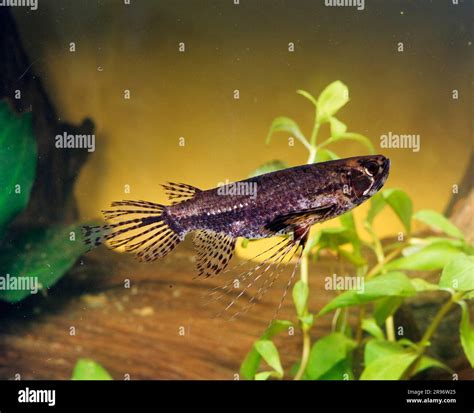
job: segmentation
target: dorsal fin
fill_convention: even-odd
[[[222,233],[218,233],[208,230],[198,230],[195,234],[193,242],[197,253],[197,262],[196,260],[198,274],[207,277],[218,274],[225,269],[232,257],[235,246],[235,238]]]
[[[170,182],[161,185],[165,190],[166,195],[168,196],[169,200],[176,200],[172,203],[178,203],[192,198],[198,193],[202,191],[198,188],[187,184],[181,183],[175,183]]]

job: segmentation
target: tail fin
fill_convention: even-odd
[[[101,226],[84,226],[85,243],[92,248],[100,245],[107,241],[109,246],[114,249],[122,247],[128,252],[135,253],[137,258],[141,261],[152,261],[164,256],[173,250],[183,237],[170,227],[171,219],[167,214],[163,205],[145,201],[127,201],[112,202],[113,209],[102,211],[108,223]]]

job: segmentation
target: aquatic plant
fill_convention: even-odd
[[[0,238],[4,235],[6,227],[13,218],[27,206],[35,175],[37,150],[31,122],[31,112],[20,116],[16,116],[5,100],[0,105],[0,197]]]
[[[103,366],[91,359],[81,358],[76,363],[74,367],[71,379],[74,380],[113,380],[112,376],[109,373]]]
[[[462,232],[443,215],[433,210],[421,210],[414,213],[411,198],[402,189],[384,189],[371,199],[370,208],[362,224],[370,236],[370,242],[361,238],[353,215],[350,211],[339,218],[340,226],[318,229],[310,239],[305,249],[300,271],[300,278],[294,285],[292,294],[298,323],[287,320],[276,320],[254,344],[241,366],[240,377],[247,379],[262,380],[292,376],[296,379],[326,380],[376,379],[386,380],[407,379],[429,368],[438,367],[453,373],[451,369],[440,361],[425,354],[434,334],[447,313],[456,303],[461,309],[461,321],[459,327],[460,341],[469,362],[474,368],[474,331],[469,320],[468,300],[474,298],[474,249],[465,239]],[[361,143],[373,154],[374,148],[369,139],[361,134],[348,132],[346,125],[334,116],[349,100],[348,87],[339,81],[335,81],[325,88],[317,99],[305,90],[296,92],[309,100],[314,108],[314,124],[308,140],[296,122],[288,117],[278,117],[272,123],[266,140],[268,144],[275,132],[288,132],[308,150],[307,164],[339,158],[328,147],[334,143],[349,140]],[[309,260],[317,261],[324,252],[346,261],[356,275],[364,280],[364,290],[348,290],[340,293],[315,314],[308,306],[309,288]],[[394,325],[394,314],[406,299],[427,291],[436,291],[448,297],[429,324],[420,341],[414,342],[404,336],[403,327]],[[278,350],[271,338],[290,328],[300,328],[302,337],[301,360],[285,374]],[[391,208],[400,220],[405,230],[393,242],[383,243],[373,228],[374,220],[385,207]],[[332,332],[312,344],[310,332],[320,317],[333,312]],[[412,233],[412,220],[424,223],[443,235],[419,237]],[[430,271],[441,273],[438,283],[432,283],[412,275],[413,271]],[[272,161],[259,168],[253,175],[287,167],[284,161]],[[318,144],[320,127],[329,123],[330,136]],[[356,326],[350,326],[348,322],[349,313],[357,313]],[[267,365],[261,372],[262,360]]]
[[[87,249],[83,242],[80,227],[73,225],[68,227],[32,228],[26,230],[8,232],[9,227],[17,215],[27,208],[36,175],[37,148],[32,123],[32,113],[17,115],[6,100],[0,102],[0,241],[4,240],[0,252],[0,299],[10,302],[19,302],[34,293],[48,288],[58,281]]]

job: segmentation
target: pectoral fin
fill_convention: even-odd
[[[278,233],[284,230],[293,230],[296,228],[303,228],[308,227],[317,222],[325,221],[333,212],[335,208],[335,204],[331,203],[331,204],[326,205],[315,208],[292,212],[293,213],[278,216],[265,226],[265,230],[275,233]]]

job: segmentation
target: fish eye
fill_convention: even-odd
[[[370,176],[373,176],[377,174],[379,170],[379,166],[377,162],[373,161],[370,161],[364,165],[364,169],[366,173]]]

